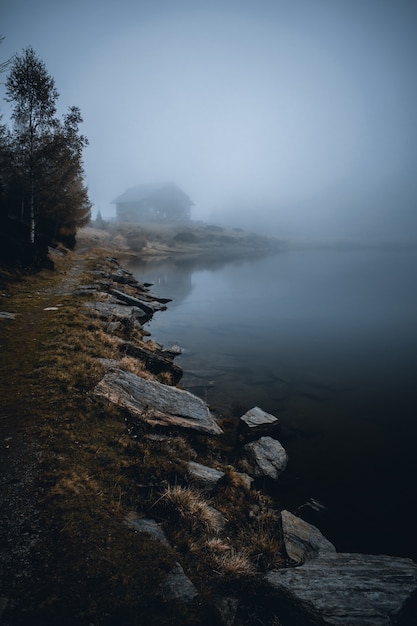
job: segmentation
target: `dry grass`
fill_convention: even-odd
[[[95,321],[99,323],[99,325],[95,332],[95,336],[98,342],[110,349],[116,351],[121,341],[121,339],[113,334],[106,332],[102,327],[98,321],[98,315]]]
[[[13,286],[14,308],[19,315],[14,326],[14,334],[1,337],[3,369],[13,383],[13,395],[4,406],[10,414],[24,415],[30,405],[31,434],[37,438],[43,451],[39,466],[39,501],[45,534],[35,552],[34,567],[45,587],[39,590],[39,605],[47,595],[56,597],[62,614],[72,615],[72,623],[104,623],[105,614],[115,615],[119,609],[129,616],[121,624],[135,624],[134,615],[150,616],[155,609],[151,599],[157,586],[181,554],[181,561],[202,594],[212,592],[214,570],[222,575],[215,578],[224,586],[226,578],[237,581],[233,592],[239,596],[241,580],[280,562],[279,520],[267,497],[248,489],[241,476],[225,461],[229,449],[206,437],[162,433],[132,418],[116,407],[94,399],[90,392],[106,371],[99,359],[115,359],[127,370],[141,376],[151,376],[137,358],[121,357],[118,348],[121,339],[105,332],[101,322],[84,308],[85,297],[53,292],[75,259],[68,257],[61,261],[57,274],[44,273]],[[192,459],[223,469],[225,477],[210,500],[187,484],[187,462]],[[173,547],[169,549],[132,532],[123,525],[125,514],[131,510],[161,520]],[[98,266],[92,253],[77,278],[78,284],[92,282],[89,272]],[[135,328],[128,340],[139,342],[144,338]],[[5,399],[11,394],[5,381],[1,390]],[[58,306],[58,310],[44,313],[45,306]],[[110,269],[103,261],[100,267]]]
[[[51,490],[51,495],[58,495],[67,497],[70,493],[77,496],[86,495],[95,496],[101,493],[99,482],[93,477],[81,471],[80,475],[72,472],[58,480]]]
[[[263,571],[284,565],[283,552],[283,544],[278,518],[275,524],[258,520],[251,534],[250,539],[247,544],[249,554],[253,562],[255,562],[258,568]]]
[[[31,556],[34,577],[28,595],[36,608],[29,613],[32,623],[102,623],[106,614],[115,614],[121,606],[145,614],[156,587],[175,562],[172,552],[131,533],[122,523],[125,509],[148,505],[137,484],[142,476],[153,475],[155,466],[168,467],[148,448],[147,454],[128,436],[124,414],[110,405],[99,404],[90,397],[90,392],[104,374],[101,358],[119,358],[118,343],[104,334],[98,320],[88,315],[83,306],[84,297],[69,295],[72,285],[61,288],[62,281],[68,282],[73,258],[64,258],[55,274],[45,272],[9,285],[7,309],[19,313],[14,323],[0,326],[2,351],[0,365],[2,375],[0,389],[4,411],[18,419],[21,428],[24,424],[41,451],[37,465],[36,490],[33,494],[42,531]],[[73,286],[92,280],[80,271]],[[133,466],[139,468],[138,481],[125,471]],[[57,307],[46,312],[45,307]]]
[[[243,549],[238,551],[234,549],[232,549],[227,552],[213,555],[213,559],[216,569],[223,577],[233,578],[238,578],[254,576],[256,572],[256,569],[253,564],[247,551]]]
[[[175,524],[181,524],[185,531],[194,534],[205,534],[205,536],[219,533],[222,528],[219,519],[218,513],[202,495],[199,491],[191,487],[176,486],[168,486],[163,492],[159,501],[168,519]]]
[[[231,549],[230,542],[223,538],[219,537],[212,537],[207,540],[204,547],[209,554],[220,555],[220,556],[230,552]]]
[[[120,368],[125,370],[138,376],[145,378],[151,378],[150,374],[146,370],[144,364],[139,360],[129,356],[125,356],[120,359],[119,364]]]

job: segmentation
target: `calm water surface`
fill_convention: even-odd
[[[292,511],[310,498],[318,499],[327,509],[317,518],[312,518],[341,551],[375,552],[417,557],[416,530],[417,427],[416,396],[417,352],[417,252],[408,250],[314,251],[285,252],[261,259],[223,263],[215,260],[170,260],[137,264],[132,268],[139,281],[153,283],[153,293],[172,298],[167,311],[156,314],[150,324],[151,337],[165,346],[179,344],[185,352],[175,361],[185,370],[181,385],[207,400],[211,406],[241,414],[256,405],[278,416],[284,426],[281,441],[289,453],[289,466],[280,480],[276,495]]]

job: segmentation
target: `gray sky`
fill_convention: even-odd
[[[417,233],[416,118],[417,2],[411,0],[156,0],[149,1],[61,0],[3,0],[0,10],[0,33],[6,37],[0,49],[1,61],[31,44],[57,83],[62,113],[71,105],[79,106],[85,120],[82,129],[91,143],[85,153],[85,169],[91,200],[104,215],[113,214],[112,200],[129,186],[173,179],[195,202],[193,218],[222,221],[283,236],[387,238],[414,237]],[[1,110],[7,120],[7,104],[1,101]]]

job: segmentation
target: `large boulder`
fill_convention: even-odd
[[[288,459],[288,455],[279,441],[270,437],[262,437],[258,440],[247,444],[243,447],[243,455],[248,467],[248,473],[256,478],[260,478],[265,477],[277,480],[286,467]]]
[[[289,626],[337,625],[350,626],[408,625],[417,624],[417,566],[411,559],[382,556],[335,553],[330,551],[317,558],[308,561],[302,566],[271,571],[265,577],[269,593],[275,596],[277,613],[285,616],[285,624]]]
[[[93,391],[94,395],[105,398],[115,404],[128,410],[130,414],[150,424],[171,427],[177,427],[213,435],[217,435],[223,432],[212,416],[206,403],[201,399],[186,391],[157,382],[139,377],[130,372],[111,367]]]

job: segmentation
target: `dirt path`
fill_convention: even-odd
[[[59,305],[59,298],[68,293],[77,285],[86,263],[85,258],[72,255],[60,262],[59,268],[55,273],[25,279],[13,287],[11,296],[0,300],[0,310],[16,314],[14,319],[0,319],[0,546],[0,624],[7,624],[5,609],[18,606],[20,602],[25,602],[36,584],[32,570],[31,551],[39,540],[42,530],[38,521],[39,480],[39,464],[42,458],[42,451],[38,435],[39,420],[42,416],[42,390],[35,374],[35,367],[42,344],[48,334],[48,320]]]

